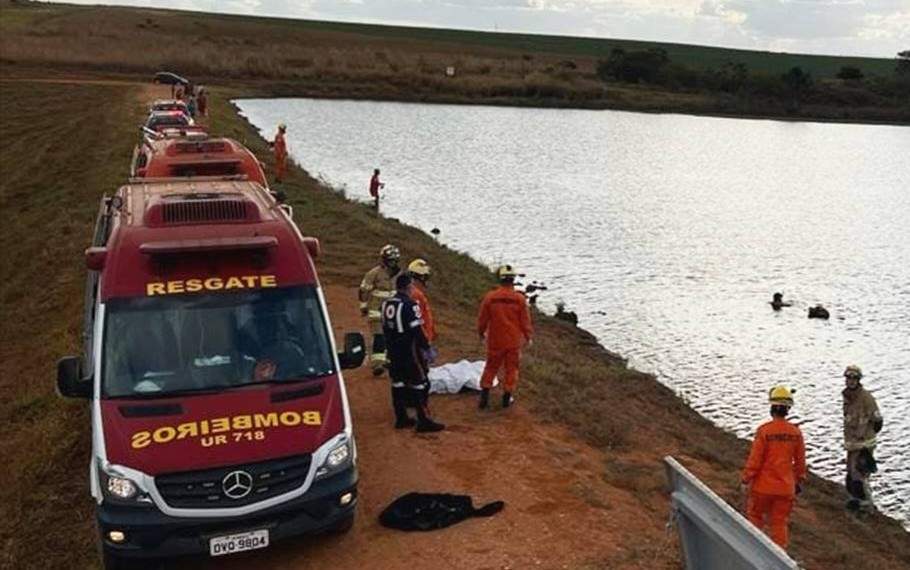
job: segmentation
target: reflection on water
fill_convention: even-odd
[[[628,356],[634,367],[653,372],[708,418],[744,437],[767,417],[767,389],[778,382],[797,388],[795,414],[806,435],[813,470],[841,482],[844,456],[841,446],[841,372],[847,363],[861,364],[886,419],[879,446],[880,472],[874,483],[878,504],[890,513],[910,523],[910,242],[910,129],[897,127],[756,121],[601,111],[548,110],[312,100],[241,100],[242,112],[270,134],[276,123],[287,122],[292,155],[309,171],[365,200],[371,169],[381,167],[387,190],[382,211],[426,230],[439,226],[443,242],[488,263],[509,260],[552,288],[540,301],[545,309],[562,299],[606,347]],[[807,320],[807,306],[822,302],[833,314],[829,321]],[[775,314],[768,305],[774,291],[782,291],[795,305]]]

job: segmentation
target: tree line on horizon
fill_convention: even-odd
[[[834,78],[817,79],[799,66],[794,66],[784,73],[780,74],[750,69],[746,63],[729,61],[719,68],[697,69],[671,59],[666,50],[659,47],[633,51],[615,47],[606,58],[597,61],[596,75],[605,82],[640,83],[656,85],[673,90],[698,90],[724,93],[730,95],[786,100],[790,110],[798,110],[801,103],[809,101],[817,103],[845,105],[874,105],[877,99],[910,99],[910,49],[899,52],[895,60],[894,72],[888,76],[873,74],[867,75],[857,66],[842,66]]]

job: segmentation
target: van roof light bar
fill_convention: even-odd
[[[249,250],[263,250],[278,246],[278,239],[272,236],[251,236],[249,237],[237,237],[147,242],[140,244],[139,251],[144,254],[151,255],[228,251]]]

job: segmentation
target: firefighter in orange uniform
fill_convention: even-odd
[[[477,326],[479,336],[486,341],[486,362],[481,378],[481,394],[479,404],[480,409],[487,408],[493,381],[500,369],[504,369],[504,374],[501,379],[503,388],[502,407],[507,409],[511,404],[513,395],[518,379],[521,348],[531,342],[533,331],[527,299],[523,294],[514,289],[514,280],[517,274],[511,265],[503,265],[496,270],[500,286],[486,295],[481,303]]]
[[[742,474],[742,486],[749,491],[747,515],[751,523],[761,530],[765,528],[765,518],[769,519],[770,538],[785,550],[789,541],[788,530],[789,518],[796,495],[800,492],[807,475],[804,440],[800,429],[785,419],[793,404],[792,391],[785,386],[776,386],[770,390],[769,397],[772,420],[761,425],[757,432],[745,467]]]
[[[407,271],[412,280],[414,285],[411,296],[420,308],[423,322],[423,329],[424,335],[431,346],[424,354],[427,364],[432,364],[435,360],[437,353],[434,345],[436,336],[435,322],[426,292],[431,274],[431,266],[423,259],[418,258],[413,260],[408,266]]]
[[[286,173],[288,153],[285,137],[286,129],[286,125],[282,123],[278,125],[278,131],[275,136],[272,146],[274,151],[275,163],[275,177],[277,182],[282,182]]]

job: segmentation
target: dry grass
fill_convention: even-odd
[[[314,29],[287,22],[216,17],[192,17],[174,12],[110,9],[60,8],[54,12],[33,8],[15,8],[23,13],[17,22],[4,25],[5,33],[0,36],[0,52],[5,63],[20,66],[48,65],[122,73],[151,73],[162,68],[176,69],[186,75],[207,81],[252,80],[262,79],[308,83],[322,82],[361,85],[383,84],[428,93],[448,93],[455,96],[499,96],[579,98],[600,96],[602,84],[594,79],[593,62],[586,59],[578,69],[570,70],[559,65],[560,58],[554,56],[525,59],[519,53],[497,52],[480,47],[467,50],[446,44],[382,38]],[[447,66],[456,66],[457,76],[448,79],[444,73]]]
[[[85,467],[89,456],[88,419],[83,405],[64,402],[53,393],[54,363],[59,356],[78,352],[84,270],[81,253],[88,240],[98,199],[123,181],[141,110],[133,87],[0,82],[3,106],[0,112],[0,187],[2,191],[4,283],[0,289],[4,317],[0,355],[0,419],[6,427],[0,450],[11,468],[8,484],[1,490],[0,566],[14,568],[91,567],[94,563],[94,536]],[[526,357],[521,397],[542,419],[566,423],[581,437],[604,450],[608,459],[602,475],[611,492],[606,501],[590,488],[577,490],[591,502],[606,505],[626,497],[640,505],[640,515],[661,535],[667,508],[660,457],[672,452],[727,499],[736,503],[735,482],[746,451],[746,444],[702,419],[652,377],[626,369],[621,360],[602,349],[591,335],[559,321],[536,314],[537,341]],[[321,239],[326,253],[317,264],[324,284],[355,288],[364,270],[374,263],[378,247],[385,242],[399,243],[406,259],[419,256],[429,259],[436,273],[430,294],[440,321],[440,344],[448,356],[477,356],[480,349],[472,332],[477,302],[493,281],[489,271],[465,255],[440,245],[419,230],[376,216],[370,209],[320,185],[300,169],[293,169],[284,187],[297,213],[306,219],[305,230]],[[795,515],[793,552],[811,569],[873,566],[881,570],[910,566],[910,538],[896,522],[880,517],[858,523],[843,513],[840,487],[814,478]],[[272,159],[265,144],[224,100],[245,92],[214,90],[212,129],[246,142],[268,165]],[[614,560],[592,561],[593,567],[673,567],[677,559],[674,548],[629,548]]]
[[[3,514],[0,518],[0,568],[38,568],[85,567],[94,557],[94,539],[87,480],[89,449],[88,415],[85,405],[64,401],[54,393],[55,363],[58,357],[79,352],[81,310],[85,271],[82,252],[88,239],[101,193],[111,191],[126,175],[138,109],[135,96],[121,88],[100,85],[70,86],[0,82],[0,133],[0,208],[2,212],[2,331],[0,348],[0,419],[5,429],[0,444],[0,454],[8,466],[0,495]]]
[[[36,70],[72,71],[149,77],[155,70],[172,69],[209,85],[254,84],[257,94],[566,107],[613,108],[656,112],[680,112],[709,114],[789,116],[785,101],[732,98],[725,94],[602,82],[595,74],[596,63],[614,47],[637,49],[660,47],[670,53],[673,61],[696,68],[746,59],[750,69],[785,70],[792,64],[832,75],[839,65],[853,64],[889,75],[894,64],[885,59],[852,61],[847,58],[787,55],[665,44],[388,27],[125,8],[29,4],[14,7],[5,2],[0,18],[0,60],[6,73],[27,74]],[[850,102],[806,102],[798,116],[839,120],[910,121],[910,113],[898,103],[845,96]],[[444,69],[455,66],[456,77],[445,77]]]

